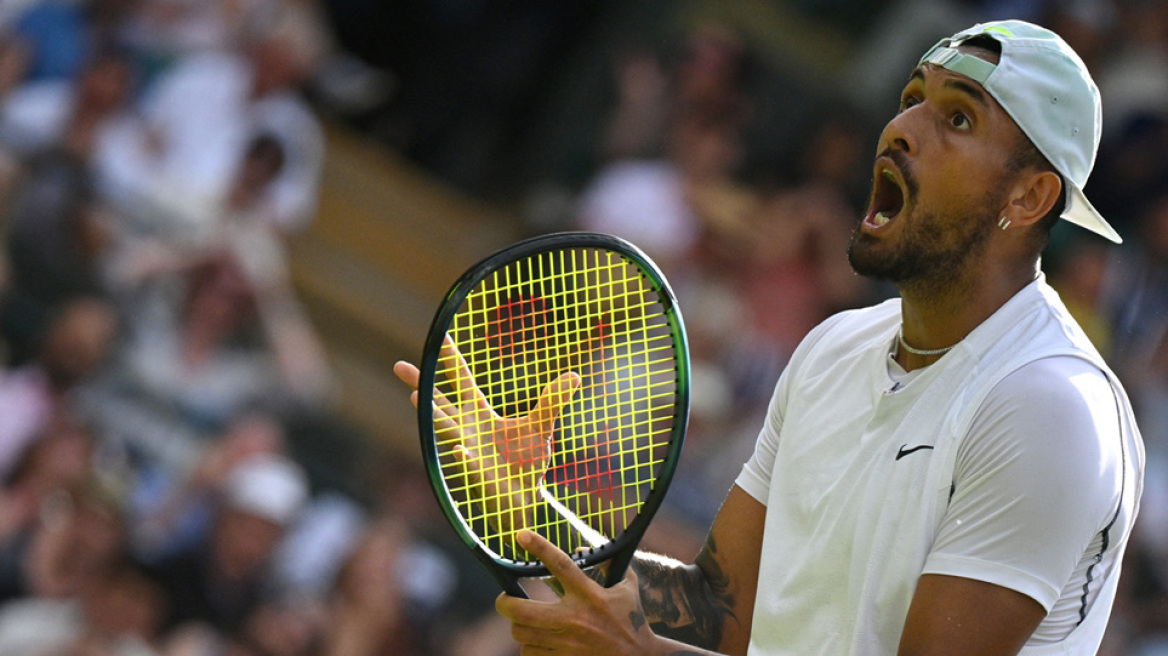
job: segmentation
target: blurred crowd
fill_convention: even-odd
[[[315,221],[325,144],[316,93],[336,86],[349,57],[335,30],[372,3],[304,0],[0,0],[0,618],[0,655],[381,656],[392,654],[513,655],[507,627],[491,613],[497,586],[452,541],[416,463],[367,456],[367,440],[333,414],[336,385],[321,343],[289,280],[287,241]],[[1109,654],[1168,655],[1168,8],[1161,2],[1004,0],[876,3],[781,3],[830,25],[835,11],[846,20],[852,58],[827,77],[793,74],[816,54],[783,66],[755,33],[732,21],[689,20],[676,32],[633,29],[590,49],[602,82],[588,87],[590,111],[546,116],[530,125],[557,123],[575,138],[545,140],[508,171],[540,171],[508,186],[528,232],[578,228],[625,235],[661,264],[679,296],[690,336],[694,377],[691,427],[678,479],[643,546],[682,558],[692,556],[754,439],[778,374],[803,334],[831,313],[883,299],[896,291],[852,275],[844,254],[868,193],[875,140],[916,57],[939,38],[979,20],[1013,16],[1042,22],[1063,34],[1089,63],[1104,94],[1104,141],[1087,193],[1127,240],[1120,247],[1064,225],[1057,228],[1043,269],[1132,393],[1148,450],[1147,490],[1107,648]],[[398,103],[388,102],[373,134],[452,180],[467,177],[506,136],[487,112],[515,110],[505,102],[462,103],[456,78],[434,80],[430,105],[401,69]],[[522,36],[545,44],[573,20],[638,11],[616,1],[589,13],[573,2],[530,3],[532,21],[515,21],[511,3],[419,3],[438,24],[521,26],[506,53],[524,53]],[[535,64],[522,56],[492,58],[494,41],[484,37],[454,49],[469,61],[494,61],[495,80],[523,80]],[[479,80],[482,94],[529,93]],[[457,76],[453,60],[418,69]],[[478,111],[459,131],[442,121]]]
[[[316,218],[325,140],[318,111],[307,99],[306,85],[342,57],[320,4],[306,0],[3,0],[0,4],[0,503],[0,655],[363,656],[461,653],[454,645],[490,607],[492,591],[422,535],[434,518],[425,481],[415,465],[388,460],[333,410],[337,387],[321,342],[289,282],[287,242]]]

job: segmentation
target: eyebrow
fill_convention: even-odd
[[[960,79],[948,79],[943,83],[943,87],[956,90],[968,96],[974,101],[986,109],[990,106],[986,93],[980,86]],[[911,73],[909,81],[919,80],[924,85],[925,79],[922,67],[918,67]]]

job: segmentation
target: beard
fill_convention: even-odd
[[[902,288],[911,287],[930,296],[939,295],[955,288],[969,275],[969,263],[976,260],[984,249],[997,219],[996,209],[999,198],[983,198],[969,205],[978,209],[959,220],[944,217],[936,213],[924,212],[907,217],[909,206],[905,206],[899,219],[906,221],[898,242],[890,247],[856,227],[847,254],[853,270],[863,276],[892,283]]]

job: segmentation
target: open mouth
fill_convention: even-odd
[[[905,194],[902,184],[892,169],[886,165],[879,165],[875,178],[870,205],[864,223],[868,228],[875,229],[881,228],[895,219],[903,208],[905,201]]]

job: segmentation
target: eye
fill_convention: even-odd
[[[970,129],[971,125],[969,118],[963,112],[956,112],[950,117],[950,122],[952,126],[960,130],[966,130]]]
[[[899,111],[902,112],[918,104],[919,104],[920,100],[916,97],[911,95],[907,95],[901,99]]]

